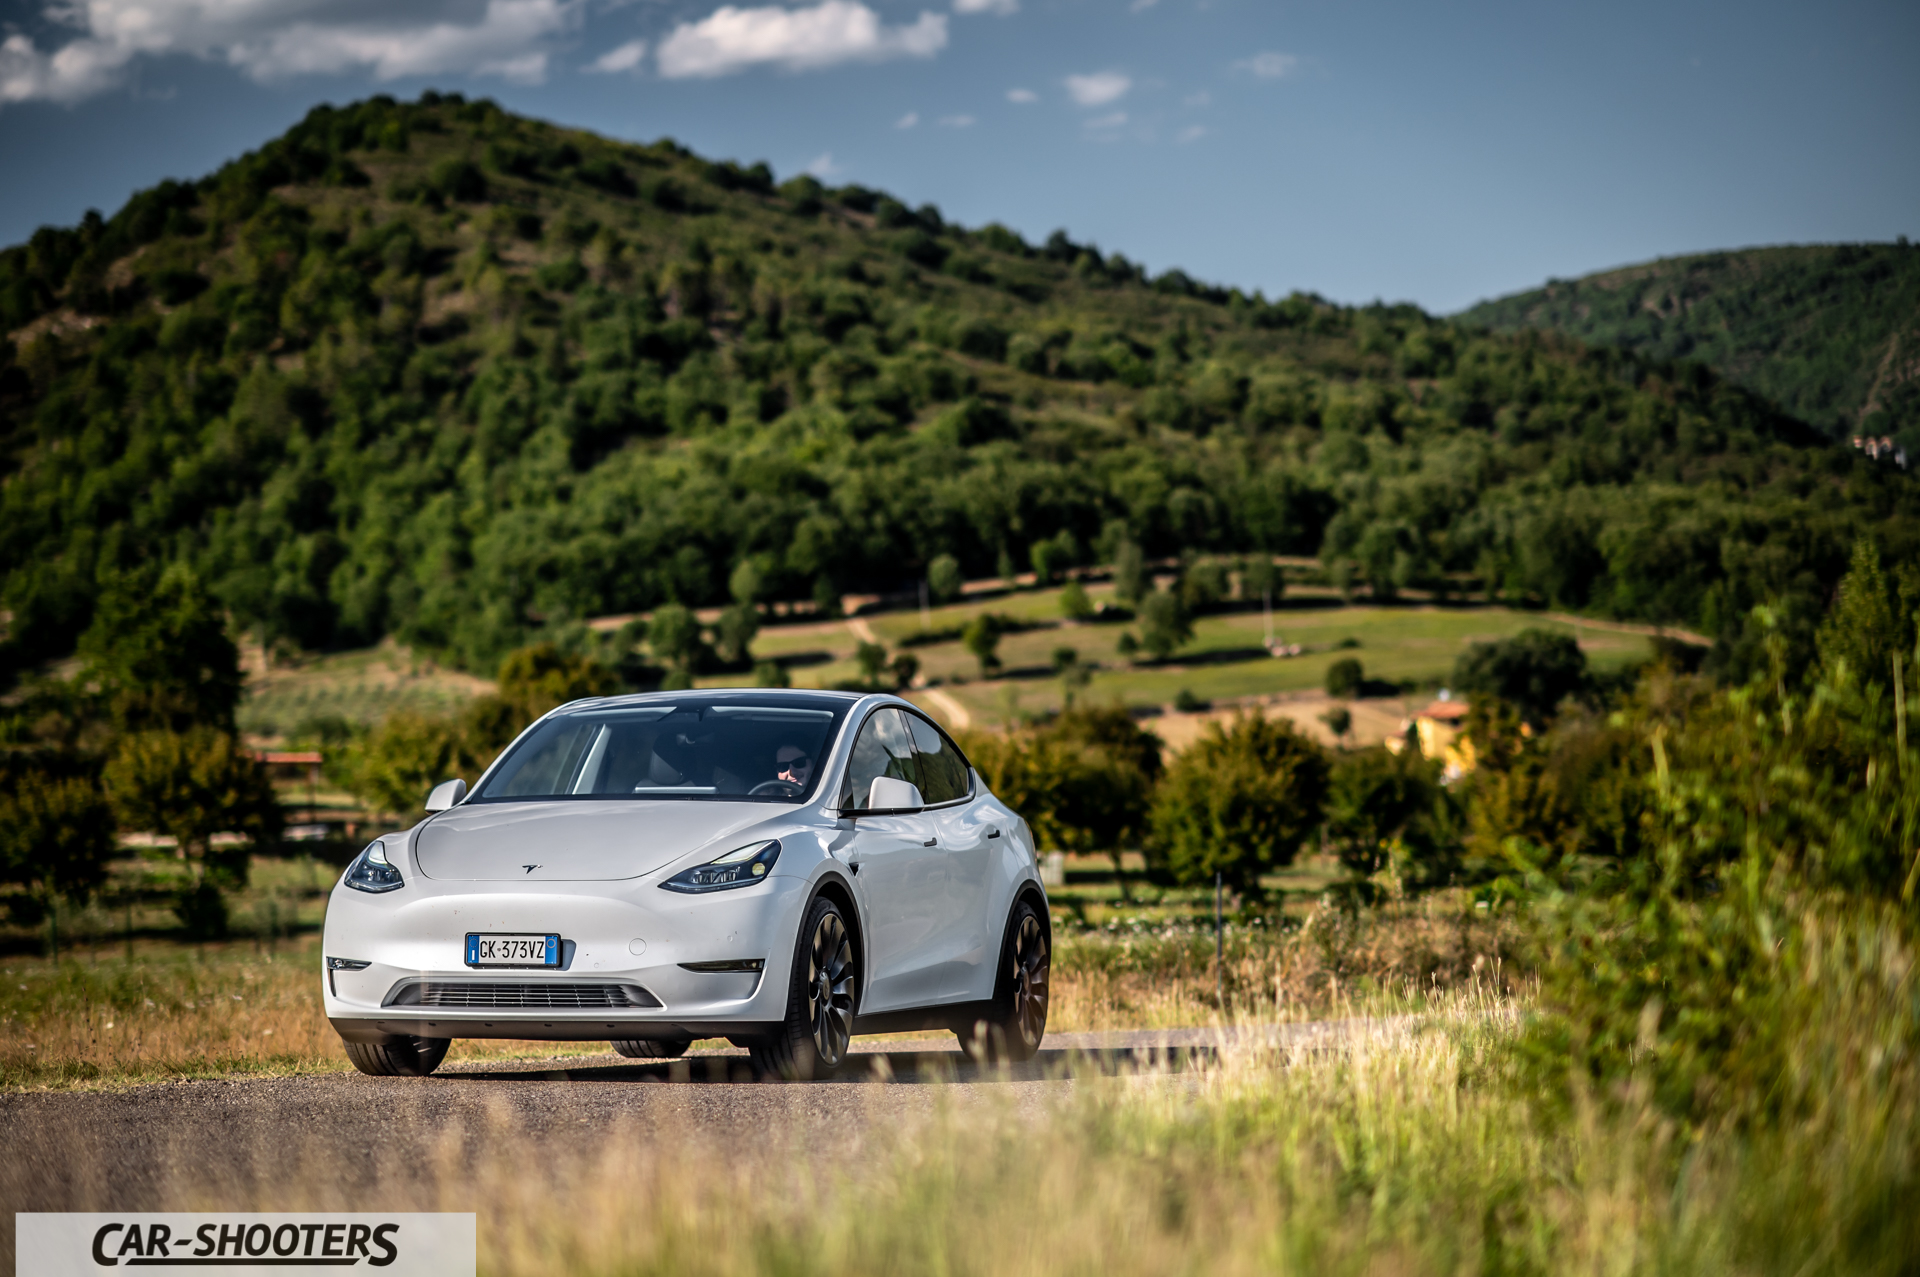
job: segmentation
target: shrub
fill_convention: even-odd
[[[1287,722],[1243,713],[1226,726],[1210,722],[1202,736],[1175,759],[1162,780],[1152,813],[1154,864],[1176,882],[1192,884],[1207,882],[1217,873],[1242,896],[1259,898],[1261,874],[1290,864],[1319,822],[1328,787],[1328,765],[1322,749]]]
[[[1086,621],[1094,616],[1094,608],[1080,580],[1073,579],[1068,581],[1061,593],[1060,601],[1062,613],[1065,617],[1077,621]]]
[[[1192,638],[1191,620],[1186,607],[1178,595],[1170,592],[1155,590],[1142,600],[1139,611],[1141,645],[1158,660],[1165,660]]]
[[[960,595],[964,582],[960,566],[956,558],[950,554],[942,554],[935,557],[928,566],[927,579],[929,591],[935,601],[948,602]]]
[[[1570,634],[1533,628],[1503,641],[1475,643],[1457,659],[1453,675],[1453,688],[1471,698],[1496,698],[1513,704],[1536,730],[1550,721],[1562,701],[1585,690],[1589,684],[1586,658]]]
[[[1328,695],[1341,699],[1350,699],[1361,695],[1365,682],[1364,666],[1357,658],[1341,658],[1329,664],[1325,678],[1325,688]]]

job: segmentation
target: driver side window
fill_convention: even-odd
[[[881,777],[893,777],[920,787],[922,778],[914,757],[913,736],[902,711],[889,707],[878,710],[868,718],[854,744],[848,772],[848,783],[842,799],[842,807],[858,809],[867,807],[872,780]]]

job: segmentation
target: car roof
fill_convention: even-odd
[[[681,704],[724,704],[732,702],[787,702],[824,708],[844,709],[871,694],[833,690],[774,688],[697,688],[672,691],[654,691],[584,699],[561,706],[556,712],[596,708],[660,703]]]

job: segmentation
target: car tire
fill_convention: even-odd
[[[451,1044],[451,1038],[406,1037],[395,1042],[377,1044],[352,1042],[343,1043],[347,1056],[359,1071],[370,1076],[383,1077],[424,1077],[434,1072],[442,1062]]]
[[[756,1074],[802,1082],[827,1077],[846,1060],[859,992],[858,955],[841,909],[827,897],[817,897],[810,906],[796,944],[785,1020],[776,1032],[748,1047]]]
[[[1036,1054],[1044,1037],[1050,997],[1050,928],[1031,898],[1022,898],[1013,909],[1003,941],[1001,962],[991,1011],[968,1024],[954,1026],[964,1051],[991,1062],[1025,1062]]]
[[[683,1056],[691,1046],[691,1039],[637,1039],[611,1041],[610,1046],[620,1056],[637,1059],[671,1059]]]

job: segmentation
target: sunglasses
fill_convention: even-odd
[[[810,767],[813,760],[808,756],[802,755],[785,761],[777,761],[777,772],[787,772]]]

